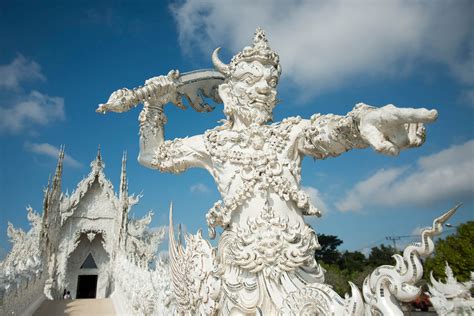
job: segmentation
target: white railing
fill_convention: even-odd
[[[31,315],[46,298],[43,292],[45,283],[45,279],[46,273],[43,273],[40,269],[35,271],[29,272],[24,271],[22,274],[6,280],[0,280],[0,315]]]
[[[169,274],[168,267],[162,260],[158,260],[154,268],[143,267],[133,262],[133,260],[123,256],[117,257],[113,275],[115,287],[112,296],[113,301],[116,311],[119,315],[170,315],[169,302]]]

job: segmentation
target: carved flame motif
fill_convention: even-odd
[[[220,290],[220,280],[213,276],[215,252],[210,243],[202,238],[201,232],[195,235],[186,235],[186,248],[184,249],[180,241],[180,236],[178,236],[178,243],[175,239],[172,217],[172,204],[170,210],[169,241],[170,258],[171,284],[176,311],[180,315],[211,315],[216,312],[217,304],[217,300]]]
[[[470,291],[474,282],[474,278],[470,281],[462,283],[457,281],[449,264],[446,262],[445,272],[446,276],[446,281],[444,283],[435,279],[431,270],[430,279],[431,285],[428,284],[430,300],[437,313],[440,315],[470,315],[474,314],[474,298],[471,297]]]

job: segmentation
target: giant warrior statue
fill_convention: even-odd
[[[99,106],[98,112],[124,112],[142,102],[144,106],[139,116],[140,132],[140,151],[138,159],[143,166],[165,172],[180,173],[192,167],[206,168],[215,180],[222,199],[216,202],[206,215],[210,238],[216,238],[216,227],[223,227],[216,249],[199,234],[186,236],[186,250],[175,238],[170,213],[170,270],[176,313],[182,314],[261,315],[313,313],[339,315],[354,315],[373,314],[395,311],[391,316],[401,313],[396,301],[413,299],[420,291],[414,284],[422,275],[422,267],[418,256],[428,255],[434,249],[430,237],[440,232],[442,223],[456,210],[450,211],[435,220],[433,227],[425,230],[421,243],[406,248],[403,256],[396,257],[396,266],[382,266],[366,279],[362,296],[356,287],[352,286],[352,297],[341,298],[328,286],[324,284],[324,272],[313,256],[319,246],[315,231],[305,223],[304,216],[321,215],[300,185],[302,160],[306,156],[321,159],[337,156],[352,149],[373,148],[378,152],[388,155],[397,155],[401,150],[422,145],[425,140],[425,124],[437,119],[437,110],[399,108],[389,104],[379,109],[359,102],[346,116],[314,114],[310,119],[291,117],[272,124],[272,112],[277,103],[277,88],[281,72],[279,57],[270,47],[263,31],[258,27],[252,45],[245,48],[226,65],[218,57],[219,47],[212,53],[212,61],[217,71],[208,70],[181,74],[177,71],[147,80],[144,86],[133,90],[121,89],[111,95],[108,102]],[[182,97],[187,98],[192,107],[199,111],[208,111],[213,109],[202,101],[203,95],[223,104],[226,118],[223,124],[198,135],[170,140],[164,139],[164,105],[170,102],[183,108]]]

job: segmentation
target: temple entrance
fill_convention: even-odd
[[[98,275],[79,275],[78,277],[77,294],[76,299],[82,298],[96,298],[96,294],[97,286]]]
[[[107,298],[110,294],[110,289],[109,260],[109,256],[104,247],[104,240],[101,234],[99,233],[92,236],[82,233],[79,238],[77,247],[68,257],[66,273],[64,280],[64,288],[70,291],[73,298]]]

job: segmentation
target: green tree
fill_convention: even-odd
[[[372,266],[377,267],[383,265],[393,265],[395,262],[393,258],[391,257],[397,252],[392,246],[379,245],[381,246],[371,248],[371,252],[368,259],[368,264]]]
[[[338,263],[340,268],[340,269],[345,270],[352,271],[350,272],[356,271],[358,272],[363,271],[367,264],[367,260],[365,256],[360,252],[356,251],[354,252],[344,251],[346,252],[342,253],[341,257]]]
[[[322,249],[316,250],[315,255],[316,260],[321,263],[322,262],[328,264],[336,264],[340,258],[341,255],[337,248],[339,246],[344,242],[336,236],[332,235],[318,234],[318,240],[320,245]]]
[[[448,262],[458,280],[461,281],[466,281],[470,280],[470,272],[474,270],[474,221],[470,221],[458,226],[455,234],[449,236],[445,239],[441,239],[436,242],[434,255],[426,260],[424,267],[425,279],[429,279],[430,270],[432,271],[436,278],[440,278],[444,279],[445,275],[444,271],[445,267],[445,262]]]
[[[395,264],[394,260],[391,256],[395,253],[392,247],[383,245],[373,248],[368,259],[360,252],[344,251],[342,254],[337,248],[344,242],[336,236],[330,235],[319,234],[318,239],[322,249],[315,251],[315,257],[317,260],[326,271],[325,276],[325,281],[332,286],[337,293],[342,296],[346,293],[350,293],[350,288],[349,281],[351,281],[361,289],[364,279],[378,266],[386,264]]]
[[[348,282],[347,276],[345,272],[339,269],[338,265],[334,264],[326,264],[322,263],[321,266],[326,270],[325,275],[325,282],[333,287],[333,288],[339,295],[344,296],[345,293],[350,293],[350,286]]]

